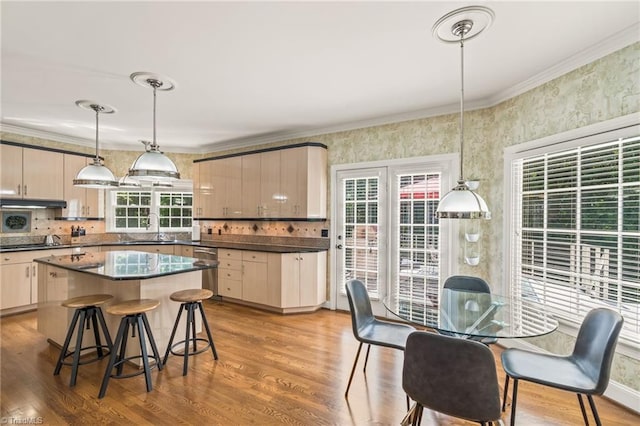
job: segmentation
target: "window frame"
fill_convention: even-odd
[[[106,190],[106,201],[105,212],[106,232],[111,233],[145,233],[156,232],[160,215],[160,208],[168,208],[160,204],[161,194],[172,193],[191,194],[192,200],[191,226],[185,227],[160,227],[159,232],[166,233],[191,232],[193,224],[193,202],[194,200],[192,187],[182,185],[171,188],[116,188]],[[127,228],[117,228],[115,210],[117,206],[116,199],[118,192],[127,192],[131,193],[140,192],[149,192],[151,195],[151,203],[149,207],[151,217],[149,227]]]
[[[622,138],[626,138],[640,135],[640,120],[636,113],[599,123],[591,125],[505,148],[504,153],[504,209],[503,226],[505,230],[503,237],[503,244],[505,255],[503,286],[502,290],[504,294],[511,294],[512,288],[511,283],[517,258],[512,254],[517,250],[512,241],[512,235],[516,232],[515,225],[515,218],[519,213],[516,208],[518,204],[515,199],[516,191],[512,189],[518,184],[514,180],[512,169],[513,162],[519,159],[570,150],[579,147],[606,143]],[[628,336],[620,335],[619,351],[636,359],[640,359],[640,347],[636,341]],[[560,330],[575,337],[581,323],[559,317]]]

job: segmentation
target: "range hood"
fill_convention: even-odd
[[[66,208],[67,204],[65,200],[53,200],[31,199],[4,199],[0,198],[0,207],[5,208],[40,208],[38,209],[47,208]]]

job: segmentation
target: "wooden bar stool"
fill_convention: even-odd
[[[138,300],[131,300],[109,306],[106,310],[109,314],[123,316],[120,324],[114,344],[116,350],[112,351],[103,379],[98,398],[104,398],[110,377],[116,379],[133,377],[144,373],[145,377],[147,392],[152,391],[151,370],[153,366],[149,366],[149,358],[153,358],[158,369],[162,371],[162,361],[145,313],[154,309],[160,305],[160,301],[153,299],[140,299]],[[137,328],[141,355],[126,357],[126,351],[128,331],[132,326],[132,337],[135,337]],[[124,363],[134,359],[141,359],[143,364],[143,370],[128,374],[123,373]],[[145,330],[154,354],[148,355],[145,339]],[[115,367],[117,373],[111,374]]]
[[[95,295],[86,295],[68,299],[62,302],[61,306],[75,309],[74,315],[70,325],[53,374],[58,376],[63,365],[69,365],[72,367],[70,383],[70,387],[75,386],[77,376],[78,366],[97,361],[103,358],[112,351],[112,342],[100,306],[114,297],[106,294],[99,294]],[[85,326],[88,331],[93,323],[93,328],[95,345],[91,346],[82,347]],[[92,349],[96,349],[96,357],[86,360],[80,361],[81,352]],[[77,336],[75,348],[72,352],[67,353],[71,338],[77,326]],[[107,344],[102,344],[99,327],[100,327]],[[71,362],[63,361],[70,356],[74,357]]]
[[[207,299],[213,296],[213,291],[206,289],[189,289],[175,292],[170,295],[171,300],[182,303],[179,310],[164,357],[165,365],[170,353],[179,356],[183,356],[183,376],[187,375],[188,365],[188,357],[194,355],[205,352],[210,346],[215,360],[218,360],[218,357],[202,303],[202,299]],[[173,340],[182,314],[183,309],[187,311],[187,322],[186,327],[185,340],[173,344]],[[208,339],[198,338],[196,335],[195,310],[199,309],[201,314],[203,325],[206,331]],[[183,345],[184,349],[182,353],[173,351],[173,348]],[[197,347],[197,341],[206,342],[205,346],[199,349]]]

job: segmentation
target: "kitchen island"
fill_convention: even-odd
[[[211,261],[207,262],[196,258],[156,253],[133,251],[108,251],[107,252],[76,254],[60,256],[50,256],[33,260],[38,263],[38,331],[47,337],[50,343],[61,347],[74,312],[61,306],[61,302],[69,298],[92,294],[109,294],[114,297],[108,304],[113,304],[132,299],[156,299],[160,301],[160,307],[148,313],[148,319],[159,350],[164,353],[180,304],[169,300],[169,297],[173,292],[186,289],[201,288],[202,270],[217,268],[217,262]],[[111,335],[115,337],[119,323],[120,317],[104,314]],[[92,340],[91,333],[84,333],[86,339]],[[127,351],[134,350],[136,345],[128,345]],[[201,324],[197,324],[197,331],[200,331]]]

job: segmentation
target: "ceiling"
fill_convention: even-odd
[[[118,113],[100,117],[100,139],[102,148],[142,150],[139,140],[152,139],[152,90],[135,84],[128,78],[132,72],[147,71],[167,76],[176,82],[176,89],[157,94],[157,141],[164,151],[208,152],[240,146],[349,129],[458,111],[460,91],[460,46],[437,41],[430,32],[436,20],[457,7],[479,4],[490,7],[496,13],[493,25],[479,37],[465,44],[465,96],[469,109],[493,105],[640,39],[640,1],[440,2],[231,2],[141,1],[25,2],[1,1],[1,121],[5,131],[93,146],[95,142],[95,114],[76,107],[75,100],[88,99],[114,106]]]

